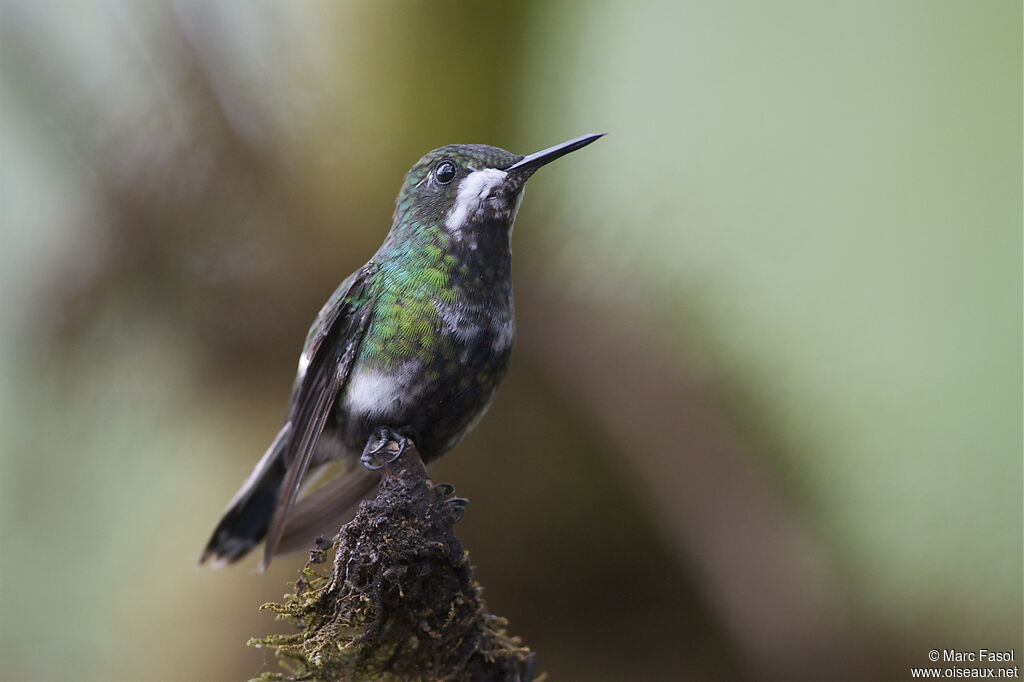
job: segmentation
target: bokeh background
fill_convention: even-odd
[[[402,174],[426,150],[451,142],[484,142],[527,153],[583,133],[608,131],[600,142],[547,168],[532,181],[514,236],[519,335],[511,373],[481,427],[432,471],[472,500],[460,528],[493,611],[508,617],[553,680],[786,679],[906,679],[932,648],[1022,648],[1021,4],[1015,0],[821,3],[811,0],[516,2],[5,2],[0,3],[0,662],[3,680],[238,680],[275,667],[273,657],[244,642],[283,627],[256,607],[283,594],[302,559],[276,562],[268,575],[251,575],[253,561],[215,573],[194,565],[212,523],[279,427],[302,338],[321,301],[383,240]]]

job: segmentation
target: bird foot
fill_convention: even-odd
[[[453,523],[458,523],[463,518],[465,511],[465,507],[469,502],[468,498],[460,497],[453,497],[445,501],[444,505],[451,506],[453,517]]]
[[[468,498],[452,496],[455,489],[451,484],[445,483],[434,485],[434,490],[443,497],[449,498],[444,500],[443,504],[452,510],[453,518],[453,523],[458,523],[463,517],[466,505],[469,501]]]
[[[380,427],[368,441],[360,458],[363,465],[370,471],[377,471],[399,459],[405,451],[409,443],[408,438],[389,427]],[[388,452],[391,443],[397,443],[397,450],[392,453]]]

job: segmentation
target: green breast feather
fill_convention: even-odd
[[[451,339],[442,333],[443,323],[435,305],[435,301],[454,302],[456,290],[449,286],[450,275],[455,265],[455,259],[444,251],[447,235],[436,226],[417,231],[417,238],[391,244],[379,254],[379,268],[372,281],[372,296],[375,300],[373,314],[360,354],[361,359],[379,365],[393,366],[414,357],[425,362],[450,350]]]

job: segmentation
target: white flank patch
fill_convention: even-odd
[[[300,377],[304,377],[308,369],[310,363],[310,359],[307,354],[308,353],[302,352],[300,356],[298,363],[298,373]]]
[[[403,394],[403,387],[393,374],[386,374],[370,370],[362,370],[355,373],[351,378],[346,392],[345,407],[351,414],[377,416],[390,412]]]
[[[498,169],[487,168],[472,172],[460,182],[457,193],[455,206],[450,210],[445,223],[448,230],[454,232],[460,230],[471,215],[478,211],[482,204],[488,197],[493,189],[505,179],[507,173]]]

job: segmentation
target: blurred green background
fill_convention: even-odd
[[[356,2],[4,2],[0,4],[0,672],[3,680],[238,680],[276,666],[271,655],[244,647],[246,639],[284,628],[256,606],[281,595],[302,559],[276,562],[268,575],[251,575],[252,562],[218,572],[196,570],[194,562],[217,516],[279,427],[305,328],[339,280],[364,262],[384,237],[402,173],[425,151],[450,142],[483,142],[526,153],[583,133],[608,131],[607,138],[537,174],[516,225],[515,272],[520,335],[510,374],[479,429],[432,471],[472,500],[459,527],[493,611],[508,617],[553,680],[784,679],[906,679],[931,649],[1022,648],[1022,9],[1019,0],[864,2]]]

